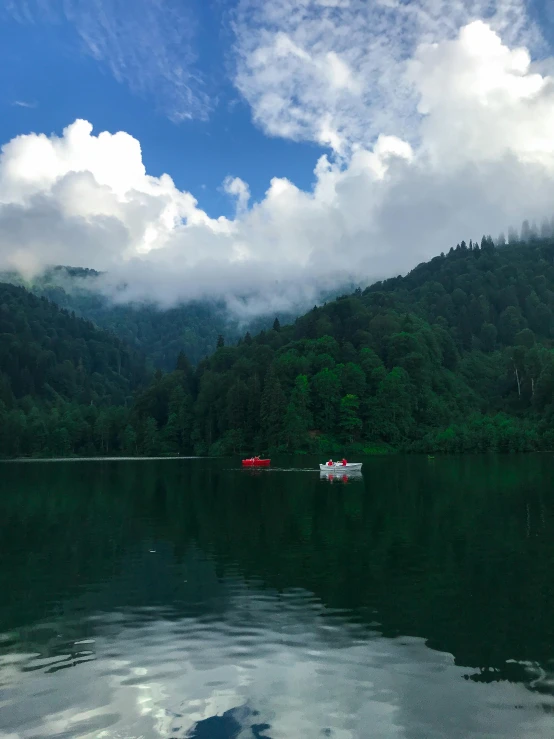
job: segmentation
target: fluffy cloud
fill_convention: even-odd
[[[420,43],[431,43],[455,38],[460,28],[481,17],[510,44],[525,43],[536,49],[541,49],[541,34],[528,20],[525,0],[374,0],[275,0],[268,4],[256,0],[240,0],[235,20],[238,59],[235,83],[252,108],[255,121],[270,135],[313,141],[343,153],[354,144],[370,145],[381,132],[410,138],[417,137],[417,91],[406,77],[406,66]]]
[[[273,178],[262,201],[251,204],[248,185],[238,178],[227,178],[222,187],[236,202],[235,218],[209,218],[190,193],[178,190],[169,175],[153,178],[145,172],[139,142],[124,132],[93,135],[90,123],[76,120],[59,138],[33,134],[16,138],[4,146],[0,160],[0,267],[15,267],[31,274],[48,264],[59,263],[87,266],[109,271],[107,290],[124,280],[128,286],[117,293],[120,300],[150,298],[166,305],[178,300],[208,296],[223,297],[235,313],[256,313],[312,305],[321,288],[329,289],[350,280],[370,280],[400,272],[466,238],[480,238],[483,233],[496,234],[526,218],[538,220],[553,213],[554,192],[554,79],[534,66],[525,47],[508,47],[488,24],[477,20],[463,27],[456,38],[419,44],[406,64],[403,82],[417,100],[419,122],[411,143],[396,135],[380,135],[370,147],[349,134],[348,153],[343,156],[322,156],[316,165],[314,190],[304,192],[284,178]],[[326,54],[317,58],[328,84],[354,95],[361,75],[347,60],[344,67]],[[341,10],[343,2],[325,5]]]

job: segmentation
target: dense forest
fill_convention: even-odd
[[[390,279],[333,300],[282,327],[276,318],[272,327],[253,336],[248,332],[231,346],[220,337],[217,351],[194,367],[182,351],[172,372],[157,371],[134,393],[132,401],[115,391],[118,366],[106,363],[105,390],[90,400],[82,383],[63,393],[49,381],[60,397],[54,399],[35,378],[37,359],[26,363],[29,376],[24,387],[18,385],[8,347],[16,345],[23,356],[28,342],[50,349],[54,342],[42,320],[43,338],[31,312],[47,305],[53,324],[73,321],[77,331],[92,331],[94,327],[20,291],[12,309],[8,304],[1,335],[3,384],[2,427],[11,429],[0,442],[3,454],[61,453],[47,434],[48,445],[33,441],[32,424],[44,413],[55,414],[57,436],[63,435],[65,453],[188,454],[225,454],[241,452],[312,452],[328,454],[385,452],[397,450],[423,452],[514,451],[554,449],[554,239],[533,237],[526,242],[495,245],[490,237],[483,237],[481,244],[464,242],[401,277]],[[76,352],[56,355],[57,363],[70,362],[76,375],[102,375]],[[73,413],[85,418],[84,402],[90,410],[89,433],[73,427],[71,412],[59,410],[71,397]],[[29,328],[24,336],[13,315],[19,301],[32,307],[26,317]],[[126,388],[140,381],[128,354]],[[73,346],[91,341],[80,334],[66,340]],[[116,341],[111,334],[99,333],[106,343]]]
[[[84,452],[93,452],[98,448],[91,439],[104,437],[105,408],[116,409],[120,417],[125,413],[124,408],[132,403],[133,392],[147,380],[144,359],[113,334],[97,329],[91,322],[81,319],[43,298],[36,297],[20,287],[0,282],[0,454],[9,456],[23,454],[66,454],[78,449]]]
[[[0,274],[0,280],[24,286],[40,297],[45,297],[59,306],[112,332],[144,355],[153,368],[172,371],[181,352],[195,365],[215,350],[219,336],[224,334],[229,341],[237,341],[247,330],[254,334],[272,325],[275,316],[261,316],[248,319],[242,322],[230,315],[224,302],[203,300],[192,301],[165,310],[152,303],[116,303],[103,294],[98,285],[98,280],[101,276],[96,270],[60,266],[47,270],[28,283],[19,274],[12,272]],[[281,321],[293,321],[297,314],[280,314]]]

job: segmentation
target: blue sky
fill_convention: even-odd
[[[527,219],[539,222],[554,215],[554,3],[545,0],[121,0],[0,0],[0,268],[16,268],[30,277],[51,263],[93,267],[108,272],[107,292],[123,279],[130,287],[118,299],[153,299],[163,304],[206,296],[224,298],[233,312],[262,313],[312,305],[321,291],[355,279],[362,284],[407,270],[462,240],[503,232]]]
[[[198,87],[209,98],[207,114],[177,121],[171,119],[171,88],[161,96],[155,89],[137,90],[126,80],[118,81],[110,70],[109,60],[94,60],[82,40],[75,24],[60,14],[51,19],[34,4],[28,16],[5,13],[0,26],[0,88],[1,92],[0,143],[23,133],[38,132],[61,134],[64,127],[77,118],[83,118],[93,123],[96,132],[125,130],[141,142],[144,162],[150,174],[170,173],[178,187],[192,191],[210,215],[231,214],[234,205],[221,190],[221,184],[228,175],[238,176],[248,182],[254,199],[262,198],[273,176],[287,176],[304,189],[312,185],[314,164],[322,150],[313,144],[269,137],[253,124],[251,110],[232,83],[229,72],[233,65],[229,12],[233,7],[213,1],[185,0],[174,5],[184,7],[196,26],[190,42],[196,56],[193,67],[203,78]],[[108,8],[117,18],[117,3],[105,2]]]

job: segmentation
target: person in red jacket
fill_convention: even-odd
[[[327,463],[327,466],[333,466],[333,462],[331,458]]]
[[[344,457],[342,460],[342,465],[345,466],[347,465],[347,461]]]

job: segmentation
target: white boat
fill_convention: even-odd
[[[342,472],[346,472],[361,471],[362,465],[364,463],[348,463],[345,465],[342,463],[334,463],[333,465],[325,464],[319,464],[320,471],[325,472],[335,472],[337,473]]]

